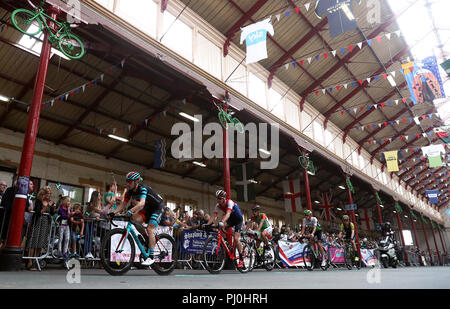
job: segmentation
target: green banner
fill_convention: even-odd
[[[378,193],[376,193],[376,197],[380,205],[381,204],[382,204],[381,198],[380,197]]]
[[[418,219],[414,212],[412,210],[411,213],[411,217],[415,220],[417,220]]]
[[[347,178],[346,181],[347,186],[354,195],[355,192],[354,188],[350,180],[350,178]]]
[[[403,210],[399,203],[397,202],[396,201],[395,208],[398,213],[402,213],[403,211]]]
[[[429,224],[429,223],[424,216],[421,216],[421,218],[423,222],[423,223],[428,224]]]
[[[431,223],[432,228],[435,229],[436,229],[436,226],[433,221],[430,221]]]

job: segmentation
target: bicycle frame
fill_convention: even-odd
[[[234,236],[232,239],[232,252],[230,252],[230,248],[229,250],[227,243],[223,242],[224,244],[225,251],[226,251],[230,259],[234,261],[236,259],[235,255],[235,251]],[[220,248],[220,244],[222,243],[223,234],[230,235],[232,234],[228,233],[227,233],[219,229],[218,238],[219,236],[217,248],[216,254],[217,256]]]
[[[122,242],[122,247],[117,251],[122,252],[124,248],[125,244],[125,240],[127,239],[129,233],[132,237],[138,246],[141,252],[144,256],[147,259],[150,255],[141,243],[138,236],[137,236],[132,227],[137,226],[141,227],[145,229],[145,227],[130,220],[127,225],[126,229],[126,233],[119,242],[116,249],[120,247],[120,246]],[[158,243],[158,238],[156,233],[154,233],[156,240],[155,242]],[[164,249],[166,249],[163,244]]]
[[[54,19],[50,16],[45,13],[43,9],[39,9],[35,11],[36,15],[35,16],[32,20],[36,20],[34,19],[39,18],[42,20],[43,24],[52,38],[58,38],[58,34],[59,36],[62,32],[65,33],[71,32],[67,30],[67,25],[58,21]],[[48,24],[47,19],[49,19],[55,23],[59,28],[59,30],[54,33],[54,31]]]

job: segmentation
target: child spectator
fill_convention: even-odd
[[[70,233],[69,221],[71,216],[70,199],[68,196],[62,197],[61,203],[58,210],[59,234],[58,250],[59,256],[63,256],[68,261],[68,249],[69,245]],[[62,244],[64,240],[64,247],[62,251]]]
[[[84,232],[84,222],[83,215],[81,210],[81,206],[78,202],[73,205],[73,210],[71,214],[70,220],[71,230],[71,236],[72,252],[70,257],[80,257],[77,253],[77,242],[80,237],[83,236]]]
[[[93,259],[94,257],[91,251],[92,249],[92,241],[93,243],[95,221],[99,221],[101,214],[106,213],[111,209],[111,205],[107,205],[105,208],[101,209],[101,202],[100,193],[97,191],[93,191],[89,202],[84,215],[86,223],[85,247],[84,254],[86,259]]]
[[[109,205],[113,211],[117,209],[116,195],[117,191],[117,186],[114,182],[113,184],[110,184],[106,185],[106,189],[107,193],[103,196],[105,205],[107,206]]]

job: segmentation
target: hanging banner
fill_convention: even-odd
[[[445,150],[444,145],[440,144],[438,145],[431,145],[426,147],[422,147],[423,155],[428,158],[429,162],[429,165],[431,168],[444,166],[443,165],[442,159],[441,157],[441,153],[446,153]]]
[[[274,30],[272,25],[270,22],[271,17],[264,20],[248,26],[241,29],[242,30],[241,34],[240,43],[241,45],[245,39],[247,49],[246,64],[254,63],[267,58],[267,47],[266,45],[267,33],[274,35]]]
[[[253,163],[244,163],[237,166],[235,170],[236,176],[236,181],[237,201],[242,201],[246,202],[250,201],[254,201],[256,197],[254,188],[255,184],[250,181],[253,177]]]
[[[285,266],[304,266],[303,254],[303,250],[306,245],[301,243],[295,242],[280,241],[278,241],[279,251],[279,255],[282,261]],[[306,262],[309,267],[310,265],[309,258]]]
[[[387,152],[384,152],[385,159],[387,164],[387,171],[390,172],[395,172],[399,171],[398,160],[398,151],[391,151]]]
[[[333,263],[345,263],[345,258],[344,249],[342,248],[329,247],[328,249],[330,253],[331,261]]]
[[[412,101],[416,104],[427,102],[432,102],[436,99],[445,98],[445,94],[442,82],[442,79],[439,73],[436,57],[435,56],[426,58],[422,61],[418,61],[402,64],[402,68],[404,71],[405,76],[410,92]]]
[[[450,77],[450,59],[446,60],[443,64],[442,62],[441,66],[447,74],[448,77]]]
[[[300,210],[301,208],[301,202],[300,195],[301,197],[300,188],[300,179],[296,179],[292,180],[289,180],[283,181],[283,188],[284,192],[283,192],[285,211],[289,213],[294,213]]]
[[[340,35],[345,32],[358,28],[355,18],[353,14],[353,0],[316,0],[315,7],[315,13],[318,18],[322,20],[322,16],[326,13],[330,30],[330,37],[334,38]],[[361,3],[361,0],[354,0],[359,4]]]
[[[439,190],[426,190],[426,195],[429,199],[429,202],[432,204],[438,204],[438,202]]]
[[[435,128],[433,129],[436,135],[446,144],[448,144],[450,141],[449,132],[450,134],[450,126],[441,126],[443,127]]]
[[[154,168],[164,168],[166,165],[166,147],[167,147],[166,143],[166,139],[162,139],[155,142],[154,164]]]

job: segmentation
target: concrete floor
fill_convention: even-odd
[[[68,274],[66,270],[59,268],[48,269],[41,272],[22,271],[18,272],[0,272],[0,288],[4,289],[25,288],[41,289],[62,288],[87,288],[91,289],[104,288],[175,289],[300,289],[308,288],[313,289],[319,288],[324,289],[418,289],[450,289],[450,267],[409,267],[394,269],[366,269],[356,270],[332,269],[325,271],[318,269],[311,272],[305,270],[285,269],[268,272],[264,270],[256,270],[246,274],[242,274],[236,271],[224,271],[218,275],[211,275],[207,271],[197,270],[175,270],[170,276],[159,276],[151,270],[131,270],[126,275],[117,277],[111,276],[101,269],[82,269],[79,277],[81,282],[69,284],[67,280]]]

